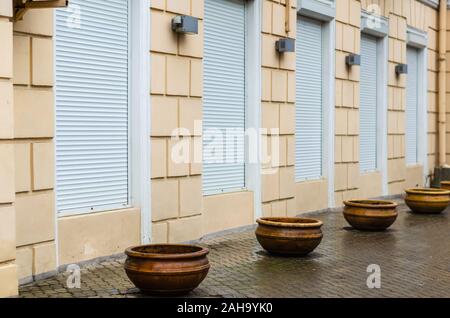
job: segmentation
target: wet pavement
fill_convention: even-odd
[[[261,248],[256,240],[252,229],[237,233],[233,233],[201,241],[200,244],[210,248],[211,269],[205,281],[187,297],[375,297],[450,297],[450,209],[440,215],[413,215],[403,204],[399,209],[399,217],[394,225],[386,232],[359,232],[349,227],[340,212],[324,212],[307,215],[323,221],[324,238],[320,246],[306,258],[299,258],[272,256],[268,254]],[[143,297],[127,278],[123,268],[124,258],[81,267],[81,288],[67,288],[66,283],[68,274],[62,273],[52,278],[22,286],[20,290],[20,297]],[[378,265],[381,270],[381,288],[369,289],[366,283],[370,273],[366,271],[370,264]]]

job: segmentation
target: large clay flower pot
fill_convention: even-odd
[[[257,220],[258,226],[255,233],[258,241],[264,249],[273,254],[295,255],[302,256],[306,255],[313,251],[321,242],[323,235],[321,229],[323,222],[313,219],[277,217],[268,217]]]
[[[450,181],[441,181],[440,186],[441,189],[450,190]]]
[[[406,190],[406,195],[405,202],[410,209],[415,213],[428,214],[436,214],[440,213],[445,210],[450,202],[450,190],[441,189],[419,188],[414,189],[410,189]]]
[[[345,206],[343,212],[345,218],[350,225],[359,230],[378,231],[384,230],[391,226],[395,221],[398,215],[396,210],[397,204],[391,201],[369,200],[354,200],[350,201],[344,201]]]
[[[180,295],[185,294],[193,290],[203,281],[207,274],[210,266],[207,256],[210,250],[198,246],[186,245],[144,245],[142,246],[130,247],[125,252],[127,256],[124,267],[129,278],[142,292],[157,295]]]

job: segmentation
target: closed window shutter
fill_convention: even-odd
[[[246,52],[246,16],[245,1],[239,0],[206,0],[204,11],[204,63],[203,150],[203,190],[205,194],[213,194],[243,189],[245,185],[245,161],[244,132],[245,128],[246,80],[245,66]],[[235,138],[227,139],[225,133],[226,129],[235,129]],[[215,152],[213,145],[224,146],[222,156]],[[212,131],[216,129],[220,130],[222,140]]]
[[[417,124],[418,126],[418,49],[407,47],[407,62],[408,66],[407,83],[407,89],[406,126],[406,156],[407,164],[416,164],[418,161],[418,149],[417,144],[418,140],[417,136],[418,134]]]
[[[377,69],[377,38],[372,36],[363,34],[361,41],[361,56],[360,79],[360,170],[363,172],[375,171],[377,168],[377,78],[378,74]]]
[[[310,180],[322,178],[322,162],[323,116],[323,108],[322,87],[323,83],[322,66],[323,62],[322,41],[322,24],[314,20],[302,17],[297,20],[296,55],[296,180]]]
[[[128,34],[128,0],[108,0],[106,5],[105,1],[91,0],[70,0],[70,7],[76,10],[57,9],[56,14],[56,158],[57,204],[58,212],[78,212],[103,210],[122,207],[128,205]],[[80,25],[76,25],[77,13],[80,13]]]

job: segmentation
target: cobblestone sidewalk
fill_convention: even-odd
[[[359,232],[348,227],[341,213],[333,212],[318,213],[308,215],[324,221],[324,239],[316,251],[306,258],[287,258],[268,255],[258,244],[252,230],[230,234],[200,242],[210,248],[211,269],[207,278],[189,297],[450,297],[450,212],[433,216],[412,215],[405,206],[401,206],[398,220],[390,230],[381,233]],[[143,297],[127,278],[123,268],[124,259],[120,259],[82,267],[81,289],[69,289],[65,287],[67,274],[60,274],[56,277],[20,287],[20,297]],[[381,289],[368,289],[366,285],[367,274],[366,269],[369,264],[380,264],[382,284]]]

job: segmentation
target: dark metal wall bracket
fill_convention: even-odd
[[[69,0],[12,0],[14,5],[14,15],[12,19],[13,22],[17,21],[22,20],[26,12],[31,9],[37,9],[56,8],[67,7],[69,3]]]

